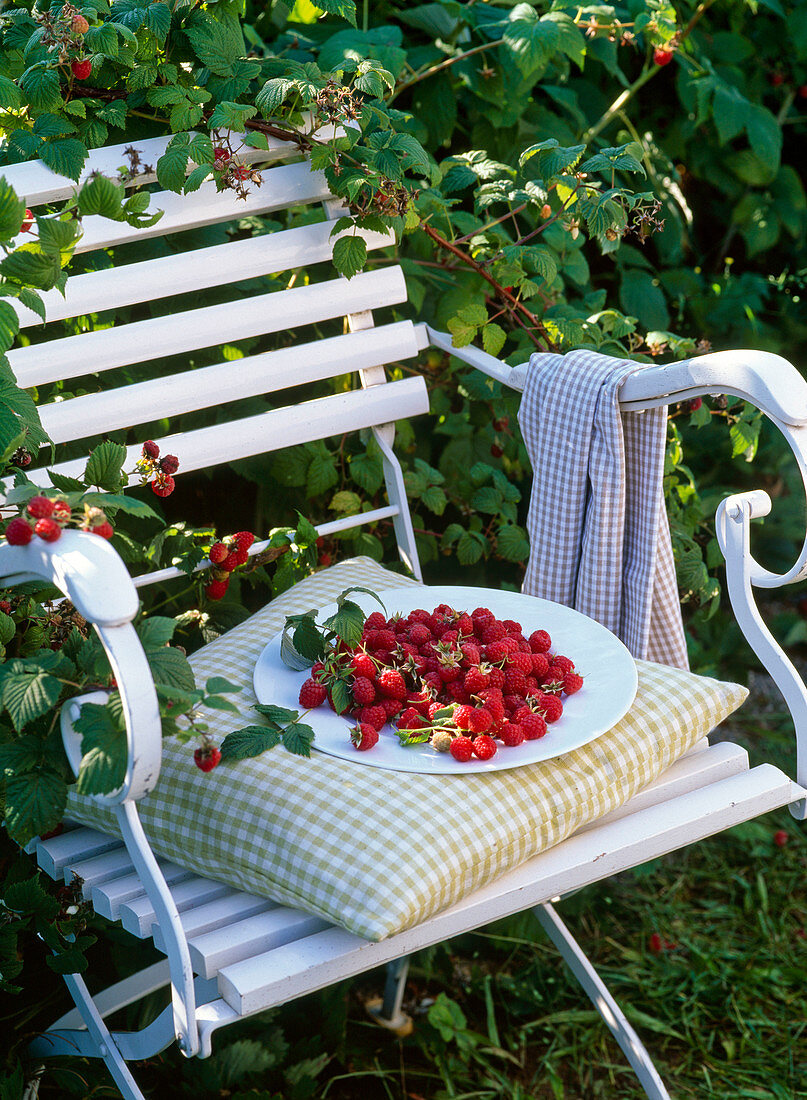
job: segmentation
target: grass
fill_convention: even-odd
[[[219,1034],[211,1061],[187,1063],[170,1050],[136,1073],[148,1096],[269,1100],[499,1100],[631,1100],[644,1096],[615,1042],[529,913],[422,952],[413,959],[405,1006],[416,1022],[412,1036],[400,1041],[369,1022],[362,1001],[382,988],[383,974],[377,972]],[[807,833],[785,809],[583,891],[559,904],[558,910],[641,1035],[675,1099],[717,1097],[799,1100],[807,1097],[807,1019],[804,1014],[804,982],[807,971]],[[23,978],[25,992],[0,1014],[20,1037],[55,1014],[56,979],[33,959]],[[748,743],[754,757],[762,740],[773,750],[764,755],[792,771],[792,737],[782,714],[752,712],[735,722],[731,735]],[[116,1097],[102,1066],[67,1062],[45,1074],[40,1097]],[[126,970],[143,948],[117,929],[107,947],[110,969]],[[779,829],[788,833],[784,847],[773,840]],[[51,1003],[41,1020],[39,1008],[43,997]],[[661,938],[661,950],[652,950],[654,932]]]

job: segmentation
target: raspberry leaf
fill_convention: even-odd
[[[340,714],[346,710],[352,703],[350,688],[343,680],[335,680],[331,686],[331,695],[336,713]]]
[[[88,703],[82,706],[80,716],[73,722],[75,730],[82,735],[82,760],[76,782],[76,791],[84,795],[108,793],[121,785],[124,780],[127,760],[127,741],[120,714],[116,715],[113,707]]]
[[[225,737],[220,747],[222,760],[240,760],[257,756],[281,743],[281,734],[279,729],[265,726],[252,725],[232,732]]]
[[[286,708],[272,704],[256,704],[251,708],[267,719],[270,723],[293,722],[299,718],[299,711]]]
[[[282,740],[284,748],[291,753],[305,757],[310,757],[310,748],[315,738],[314,730],[306,724],[296,722],[283,729]]]
[[[344,594],[339,601],[339,610],[324,620],[324,625],[335,632],[338,636],[350,646],[355,646],[359,644],[366,615],[359,605],[343,598]]]
[[[334,245],[333,254],[333,263],[339,273],[349,279],[355,275],[364,267],[367,257],[367,249],[363,238],[357,235],[352,235],[339,238]]]
[[[89,456],[84,476],[86,483],[114,492],[119,488],[122,478],[121,471],[126,458],[126,448],[122,445],[106,440],[93,450]]]

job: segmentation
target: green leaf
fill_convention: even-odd
[[[59,260],[60,265],[63,260],[69,258],[81,234],[81,227],[74,219],[64,220],[49,218],[38,218],[39,244],[43,252]]]
[[[114,26],[109,23],[104,23],[92,27],[84,34],[84,43],[90,51],[110,57],[117,57],[119,48],[118,37]]]
[[[620,303],[625,313],[638,318],[641,324],[648,329],[666,330],[669,326],[670,320],[665,297],[656,279],[649,273],[632,268],[624,270],[620,292]]]
[[[18,843],[24,845],[33,837],[52,830],[60,823],[64,814],[67,796],[67,786],[63,776],[52,768],[43,768],[37,771],[11,777],[6,781],[5,800],[5,823],[9,833]]]
[[[0,109],[4,110],[9,109],[15,110],[23,105],[24,99],[23,95],[18,86],[10,79],[6,76],[0,74]]]
[[[241,760],[257,756],[281,743],[281,734],[279,730],[264,726],[250,725],[239,730],[233,731],[226,736],[220,746],[222,760]]]
[[[184,655],[178,649],[170,647],[165,647],[146,653],[155,683],[177,688],[181,691],[193,691],[195,687],[195,681],[192,669]]]
[[[14,635],[16,630],[15,623],[11,616],[4,612],[0,612],[0,646],[6,646]],[[1,753],[3,746],[0,746]]]
[[[143,647],[147,654],[166,646],[171,640],[177,627],[177,623],[175,619],[164,616],[155,615],[141,620],[136,627],[137,633]]]
[[[0,355],[11,348],[19,331],[19,319],[17,313],[8,301],[0,300]],[[19,426],[15,419],[14,423],[17,432],[19,432]]]
[[[33,125],[33,132],[43,138],[63,136],[76,132],[76,126],[71,122],[63,117],[46,112],[36,118]]]
[[[54,488],[66,493],[81,491],[84,489],[84,483],[78,480],[62,474],[54,470],[49,470],[48,475]]]
[[[243,690],[241,685],[234,684],[222,676],[213,676],[206,681],[205,690],[208,694],[215,694],[231,692],[239,692]]]
[[[83,185],[78,194],[78,211],[83,216],[96,214],[115,219],[119,214],[125,193],[124,188],[106,177],[101,175],[97,175]]]
[[[172,19],[171,10],[165,3],[150,3],[145,10],[145,17],[144,21],[145,25],[160,41],[164,40],[170,29]]]
[[[338,680],[331,686],[331,695],[336,713],[341,714],[351,706],[352,701],[350,692],[346,683],[342,680]]]
[[[245,130],[246,120],[252,118],[257,112],[257,107],[250,105],[224,101],[218,104],[212,113],[208,121],[209,129],[225,129],[240,132]]]
[[[44,163],[54,171],[78,182],[83,167],[88,155],[88,149],[80,140],[73,138],[68,138],[47,141],[40,150],[40,155]]]
[[[276,724],[293,722],[298,719],[300,715],[299,711],[272,704],[259,704],[253,705],[252,709],[267,719],[269,723]]]
[[[35,65],[27,70],[20,79],[20,85],[30,105],[37,110],[45,111],[50,110],[58,110],[63,104],[58,73],[53,69],[39,65]]]
[[[119,493],[107,493],[87,492],[81,497],[81,502],[97,506],[113,514],[118,511],[141,518],[158,518],[158,514],[149,504],[136,498]],[[53,481],[53,471],[48,472]],[[77,483],[78,488],[83,488],[82,483]],[[77,487],[73,485],[69,491]]]
[[[112,705],[86,703],[81,706],[80,716],[73,722],[75,730],[82,735],[82,759],[76,782],[76,790],[79,794],[88,795],[109,793],[120,787],[124,781],[128,754],[126,735],[122,723],[120,711]]]
[[[283,730],[282,737],[283,746],[288,751],[293,754],[309,758],[311,745],[315,738],[314,730],[308,725],[297,722]]]
[[[498,552],[505,560],[525,564],[529,557],[530,547],[525,530],[516,524],[507,524],[501,526],[496,533],[496,548]]]
[[[0,239],[6,240],[15,236],[19,233],[26,208],[25,202],[17,196],[13,188],[0,176]]]
[[[487,541],[483,538],[474,532],[464,531],[457,543],[456,550],[458,559],[461,565],[468,565],[475,564],[482,557]]]
[[[21,672],[8,674],[3,681],[2,701],[15,728],[18,732],[33,720],[49,711],[58,701],[62,688],[59,680],[40,670],[35,672]]]
[[[774,115],[767,108],[757,105],[751,105],[746,124],[746,129],[751,147],[756,155],[772,173],[777,171],[780,163],[782,148],[782,130]]]
[[[339,273],[349,279],[355,275],[364,267],[367,257],[367,249],[364,239],[357,235],[348,235],[338,239],[334,244],[333,253],[333,263]]]
[[[442,515],[448,503],[448,499],[443,489],[438,486],[431,485],[426,488],[420,497],[420,501],[429,511],[438,516]]]
[[[334,15],[344,19],[352,25],[356,27],[356,7],[355,0],[317,0],[316,6],[326,13]]]
[[[482,332],[482,342],[484,350],[489,354],[493,356],[498,356],[502,349],[506,340],[506,332],[496,323],[490,322],[483,327]]]
[[[3,902],[8,909],[20,915],[30,913],[47,920],[53,919],[59,913],[59,902],[50,894],[45,891],[40,884],[39,875],[37,874],[29,878],[6,886],[3,895]]]
[[[91,452],[87,462],[84,477],[86,483],[112,492],[119,488],[122,478],[121,473],[123,465],[126,460],[126,446],[109,441],[104,441]]]
[[[379,457],[365,453],[352,456],[349,465],[350,476],[355,483],[369,495],[374,495],[380,488],[384,480],[383,467]]]
[[[738,135],[746,124],[751,106],[748,100],[733,86],[720,82],[715,88],[712,104],[712,112],[720,143],[724,144]]]
[[[306,473],[306,496],[311,497],[320,496],[338,482],[339,478],[337,470],[335,457],[323,446],[321,450],[314,453],[309,463]]]
[[[52,255],[47,255],[42,252],[31,250],[31,246],[23,246],[6,256],[0,264],[0,273],[11,279],[24,285],[47,290],[55,286],[61,274],[60,261]]]
[[[234,62],[245,55],[246,51],[237,16],[224,21],[215,19],[207,12],[195,12],[191,25],[183,28],[197,56],[204,66],[217,75],[228,76],[232,74]]]
[[[350,646],[359,645],[366,616],[360,606],[352,601],[344,600],[336,612],[324,620],[325,627],[336,632],[340,638]]]

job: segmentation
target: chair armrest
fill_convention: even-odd
[[[93,625],[107,654],[120,692],[127,735],[128,759],[124,784],[115,792],[95,798],[110,805],[138,799],[153,789],[159,776],[162,742],[161,724],[157,696],[147,659],[132,622],[138,610],[139,603],[136,591],[124,564],[115,550],[106,540],[87,532],[65,531],[56,543],[48,543],[36,538],[26,546],[0,545],[0,577],[9,585],[32,579],[40,579],[54,585],[68,597],[82,616]],[[65,707],[63,734],[66,753],[76,771],[81,760],[80,743],[72,727],[71,709],[76,704],[70,701]]]

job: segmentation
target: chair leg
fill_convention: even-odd
[[[670,1100],[670,1096],[645,1047],[595,970],[551,904],[547,903],[536,907],[533,911],[547,935],[555,946],[610,1030],[629,1062],[647,1096],[652,1100]]]
[[[410,1016],[402,1011],[402,1004],[409,967],[410,957],[405,956],[388,963],[386,969],[386,980],[383,998],[376,998],[366,1002],[365,1007],[368,1012],[379,1025],[393,1032],[400,1038],[406,1037],[413,1031],[413,1022]]]

